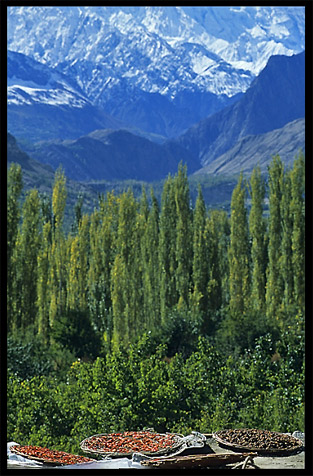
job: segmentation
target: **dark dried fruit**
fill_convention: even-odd
[[[290,452],[298,450],[303,447],[303,443],[298,439],[286,434],[266,430],[254,429],[229,429],[225,430],[221,430],[213,434],[213,436],[220,444],[234,447],[234,448],[251,450],[265,453],[268,452]]]

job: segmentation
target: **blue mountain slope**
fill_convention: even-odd
[[[305,52],[290,57],[284,56],[272,56],[267,65],[239,101],[195,125],[174,141],[188,150],[204,165],[208,164],[231,148],[239,140],[249,135],[262,134],[282,127],[293,120],[305,117]]]

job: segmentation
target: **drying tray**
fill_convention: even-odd
[[[270,431],[266,430],[252,429],[232,429],[230,430],[221,430],[213,433],[213,437],[222,447],[226,447],[232,450],[247,451],[251,451],[256,452],[259,454],[289,454],[303,450],[304,446],[303,442],[299,439],[290,435],[278,432]],[[260,438],[265,435],[269,437],[269,444],[271,437],[273,440],[277,439],[281,439],[281,440],[289,443],[289,446],[278,448],[280,447],[271,447],[270,444],[268,446],[264,447],[253,444],[252,445],[246,444],[241,445],[241,444],[227,440],[227,434],[225,438],[225,432],[230,432],[234,435],[237,433],[239,436],[243,432],[252,432],[256,434],[259,434]]]
[[[131,457],[135,453],[140,452],[141,454],[148,455],[159,456],[169,454],[183,446],[184,442],[183,437],[180,435],[172,433],[159,433],[149,430],[142,430],[140,431],[130,431],[107,434],[97,434],[85,439],[80,443],[80,447],[84,452],[97,454],[98,455],[113,457]],[[128,438],[132,441],[136,441],[140,444],[140,438],[133,438],[131,434],[142,434],[142,437],[151,435],[155,438],[171,438],[173,442],[172,444],[155,451],[147,451],[140,448],[140,447],[124,451],[107,451],[101,447],[101,438],[105,439],[114,438]],[[89,444],[93,441],[96,442],[99,438],[98,448],[91,448]]]
[[[10,447],[11,452],[30,460],[37,461],[46,464],[58,466],[62,466],[74,464],[85,463],[90,462],[94,462],[97,460],[79,455],[74,455],[63,451],[55,450],[51,450],[47,448],[43,447],[36,446],[30,445],[15,445]],[[55,460],[44,456],[35,456],[27,453],[23,451],[24,447],[36,449],[40,452],[48,451],[53,455],[55,455]],[[77,457],[77,461],[71,462],[73,463],[63,462],[59,459],[63,456],[68,457],[76,459]]]
[[[217,453],[209,454],[200,454],[181,456],[161,458],[153,458],[141,461],[141,465],[148,467],[164,469],[188,468],[192,469],[210,467],[218,467],[225,466],[229,464],[237,463],[246,459],[249,457],[252,458],[258,454],[250,452],[248,453],[227,453],[215,454]]]

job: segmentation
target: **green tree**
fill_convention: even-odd
[[[79,275],[78,279],[79,289],[79,309],[83,312],[87,312],[87,282],[89,263],[89,254],[90,250],[89,239],[89,225],[90,227],[89,215],[84,214],[80,220],[78,229],[79,247]]]
[[[142,262],[143,298],[143,313],[147,330],[151,330],[159,326],[160,322],[160,308],[159,285],[159,259],[158,255],[159,239],[159,206],[156,198],[152,187],[150,192],[151,198],[151,206],[149,210],[142,236],[141,243]]]
[[[143,274],[142,251],[142,241],[146,225],[148,206],[147,200],[144,194],[139,204],[134,201],[134,219],[130,260],[127,267],[128,283],[127,297],[129,318],[130,332],[130,337],[132,342],[143,332],[146,322],[146,317],[143,313]]]
[[[59,168],[55,173],[55,177],[52,195],[52,202],[53,222],[54,226],[50,259],[50,270],[48,283],[50,296],[49,321],[51,328],[55,320],[66,308],[66,257],[67,249],[62,226],[63,224],[67,193],[65,176],[63,171]]]
[[[64,214],[66,203],[67,194],[66,187],[66,179],[62,168],[58,168],[55,174],[54,184],[53,188],[52,199],[52,207],[53,215],[55,226],[55,233],[61,233],[64,218]]]
[[[242,316],[247,308],[249,298],[250,288],[249,257],[249,240],[248,231],[247,212],[245,206],[245,196],[246,192],[242,175],[241,173],[238,182],[233,192],[231,203],[231,223],[229,253],[229,282],[230,300],[229,305],[232,313]]]
[[[14,301],[13,305],[16,327],[20,327],[24,329],[30,324],[34,324],[37,313],[37,261],[41,240],[40,200],[37,189],[29,191],[23,205],[22,218],[22,224],[18,234],[14,251],[12,263],[15,269],[15,278],[12,285],[14,289]]]
[[[39,194],[40,198],[41,212],[43,223],[47,223],[48,221],[52,226],[53,221],[52,212],[52,203],[51,196],[50,196],[45,192]]]
[[[176,209],[176,264],[176,286],[178,298],[178,307],[181,308],[187,309],[189,305],[189,297],[191,285],[192,257],[192,211],[190,205],[190,197],[188,180],[187,175],[187,167],[180,164],[178,170],[178,172],[174,179],[174,189]]]
[[[110,266],[108,258],[111,248],[111,235],[109,219],[106,216],[101,223],[101,219],[99,210],[95,210],[90,217],[90,263],[88,271],[88,284],[87,288],[88,294],[88,307],[92,322],[97,329],[102,332],[107,332],[107,328],[106,317],[108,313],[108,309],[111,305],[110,294]]]
[[[71,322],[71,329],[62,331],[68,340],[67,347],[74,351],[80,356],[83,351],[89,356],[92,352],[85,342],[89,333],[91,342],[93,334],[87,304],[87,286],[89,246],[89,215],[82,215],[78,229],[78,234],[74,238],[69,234],[68,239],[69,243],[68,246],[70,250],[69,257],[67,284],[67,309],[63,311],[62,315],[55,321],[53,331],[53,337],[59,341],[63,342],[63,338],[59,339],[59,335],[68,320],[68,326]],[[72,349],[70,346],[70,341],[72,337]],[[82,324],[83,318],[87,323]],[[85,334],[82,332],[85,328]]]
[[[305,175],[305,161],[303,153],[300,153],[298,158],[295,160],[293,168],[291,172],[291,196],[290,211],[292,218],[293,225],[291,242],[292,250],[292,261],[294,284],[293,282],[294,298],[298,311],[304,316],[305,306],[305,201],[304,197]]]
[[[210,264],[209,263],[208,244],[206,238],[206,209],[201,187],[199,184],[198,189],[198,194],[195,206],[193,224],[193,265],[192,269],[193,287],[192,303],[194,309],[203,312],[208,308],[208,293],[209,269]]]
[[[281,218],[282,234],[281,245],[280,266],[280,270],[283,287],[283,293],[280,310],[284,322],[283,326],[286,325],[286,317],[289,313],[293,304],[293,279],[292,254],[292,239],[293,219],[290,208],[291,200],[291,189],[290,170],[284,173],[281,202]]]
[[[70,309],[64,314],[63,314],[56,320],[52,329],[52,336],[55,342],[57,342],[73,353],[77,357],[96,358],[100,352],[100,341],[99,336],[95,331],[90,321],[88,314],[77,309]]]
[[[129,340],[129,325],[127,312],[125,312],[127,304],[125,301],[125,289],[127,285],[126,264],[121,253],[117,253],[115,257],[112,269],[111,278],[112,311],[113,321],[113,327],[112,344],[114,349],[117,349],[121,343],[127,343]]]
[[[19,202],[21,194],[23,187],[21,166],[17,164],[12,163],[8,171],[7,184],[7,261],[8,271],[10,268],[10,262],[14,247],[17,235],[20,218],[20,206]]]
[[[20,219],[20,206],[19,202],[23,186],[21,166],[13,163],[8,170],[7,185],[7,315],[8,329],[10,330],[13,326],[14,316],[13,311],[14,301],[12,285],[15,278],[15,271],[11,261],[15,246],[18,232],[18,227]]]
[[[230,232],[229,225],[229,221],[226,212],[218,210],[211,210],[209,216],[206,221],[205,236],[208,252],[209,273],[207,286],[208,302],[208,309],[214,312],[220,309],[223,304],[226,305],[228,301],[228,287],[229,265],[228,258],[229,236]]]
[[[74,237],[68,237],[70,252],[70,257],[68,273],[67,284],[67,309],[72,310],[79,308],[80,293],[79,290],[79,277],[80,273],[79,258],[79,240],[78,236]]]
[[[49,269],[51,246],[50,240],[51,236],[51,222],[47,222],[43,224],[42,241],[42,246],[38,253],[37,260],[38,275],[37,282],[37,297],[38,319],[38,333],[42,336],[45,343],[48,342],[50,332],[49,319],[49,296],[48,283]]]
[[[137,216],[137,204],[132,192],[129,190],[119,197],[118,222],[116,245],[116,254],[112,269],[111,282],[112,307],[113,321],[113,339],[115,344],[122,340],[126,342],[135,334],[138,315],[138,294],[141,291],[136,288],[138,268],[139,264],[136,249],[138,245],[136,220]]]
[[[174,185],[174,179],[169,175],[163,186],[161,201],[160,223],[159,244],[159,262],[160,284],[160,309],[162,322],[166,317],[166,311],[176,305],[178,301],[176,283],[176,270],[177,266],[176,257],[176,233],[177,219],[175,198]]]
[[[250,178],[251,194],[251,207],[249,217],[249,228],[251,244],[251,264],[252,268],[251,287],[251,306],[253,310],[264,312],[265,310],[266,257],[266,224],[263,215],[263,211],[265,192],[265,183],[261,176],[261,172],[259,167],[255,167]]]
[[[83,215],[82,210],[84,199],[84,194],[81,192],[79,192],[76,203],[74,209],[74,220],[71,227],[72,231],[75,235],[78,231],[82,218]]]
[[[282,221],[282,213],[281,206],[284,183],[284,167],[280,157],[277,155],[274,156],[271,164],[268,169],[269,205],[268,234],[268,262],[267,273],[266,296],[266,312],[268,319],[276,325],[279,324],[279,311],[281,306],[282,298],[284,294],[284,285],[281,272],[281,261]]]

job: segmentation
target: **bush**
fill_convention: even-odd
[[[20,331],[13,334],[9,334],[7,340],[7,370],[22,379],[29,379],[35,376],[41,376],[56,375],[60,376],[67,371],[75,356],[68,350],[63,348],[58,342],[52,346],[45,343],[41,336],[35,333],[31,326],[25,331]]]
[[[80,441],[92,434],[141,429],[151,427],[160,432],[171,431],[187,434],[192,431],[212,432],[227,427],[234,428],[249,427],[291,432],[297,430],[304,431],[304,367],[296,373],[297,359],[290,366],[287,357],[272,362],[271,355],[276,350],[270,335],[264,336],[256,341],[253,349],[237,356],[221,354],[203,337],[198,339],[194,349],[186,359],[181,353],[166,359],[167,345],[159,344],[153,353],[147,351],[152,345],[149,335],[143,335],[137,343],[123,349],[115,350],[92,362],[74,361],[62,380],[45,376],[24,380],[10,374],[8,381],[8,440],[24,444],[46,445],[54,448],[77,453]],[[293,356],[301,353],[299,349],[292,348]]]
[[[77,357],[81,358],[85,357],[93,359],[100,354],[101,348],[101,340],[99,336],[92,327],[88,314],[78,311],[74,311],[72,310],[58,318],[56,320],[51,331],[51,336],[54,341],[59,343],[71,352]]]
[[[172,357],[177,353],[181,354],[186,359],[195,349],[197,345],[198,339],[201,333],[201,316],[192,316],[190,311],[186,311],[170,310],[160,327],[151,333],[151,341],[155,343],[155,349],[159,343],[166,345],[167,351],[167,357]]]

